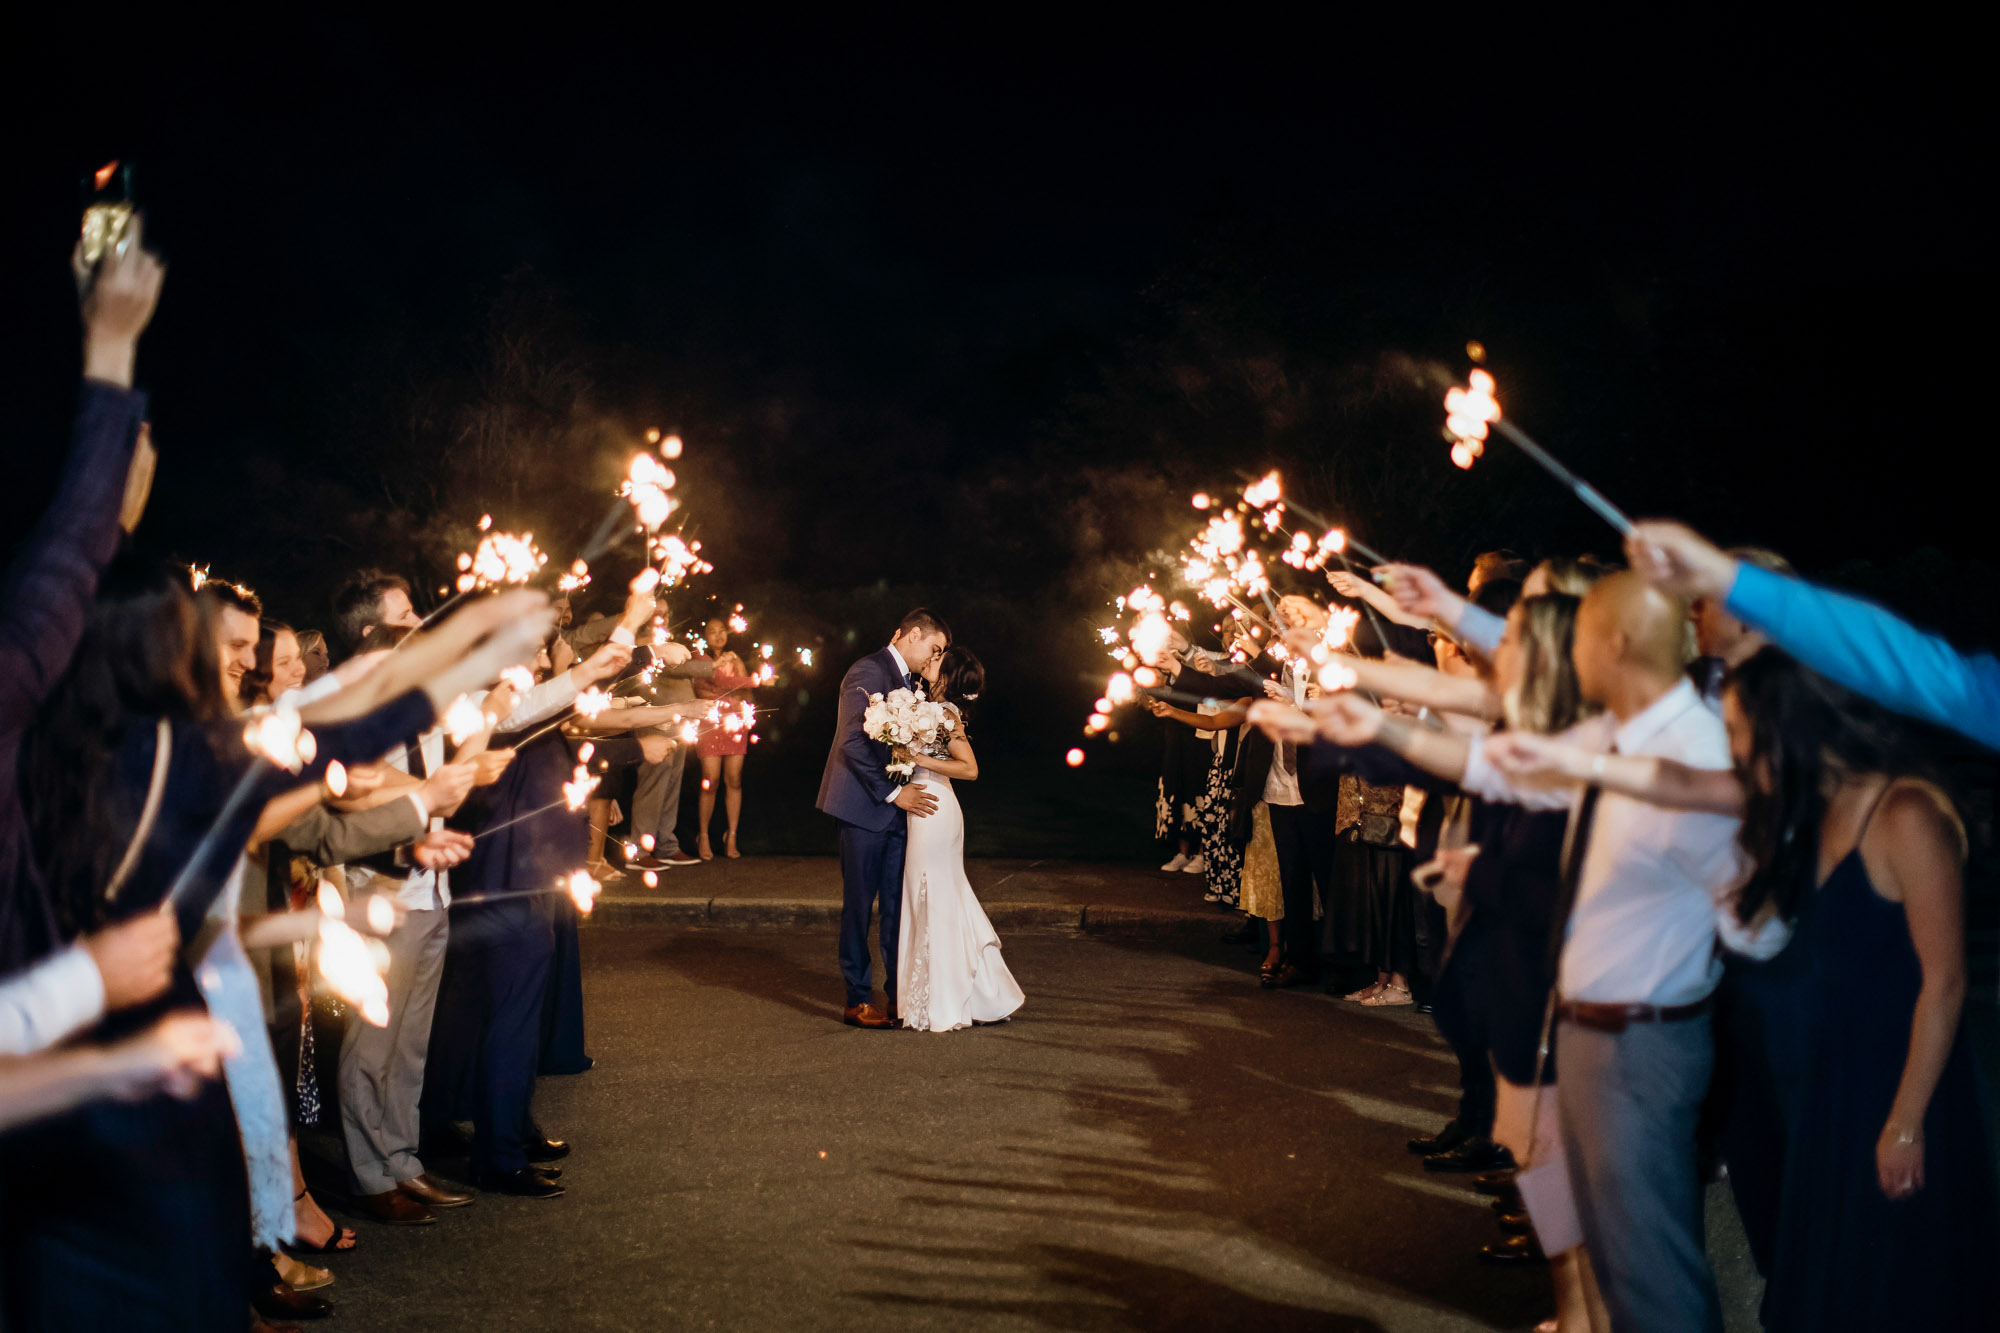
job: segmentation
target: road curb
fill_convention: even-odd
[[[840,903],[823,899],[675,899],[607,895],[599,898],[591,917],[592,925],[611,927],[646,926],[698,926],[743,929],[772,928],[837,927],[841,912]],[[996,929],[1007,931],[1051,931],[1117,937],[1220,939],[1241,930],[1241,919],[1235,914],[1072,904],[998,901],[982,904]]]

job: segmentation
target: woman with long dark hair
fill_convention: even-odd
[[[291,787],[320,779],[329,760],[364,761],[430,725],[442,702],[489,679],[528,647],[516,622],[533,613],[534,596],[493,599],[456,625],[308,715],[318,752],[296,777],[277,765],[255,763],[226,704],[212,632],[182,571],[122,556],[107,570],[75,657],[26,740],[21,763],[23,801],[38,866],[51,896],[61,939],[144,912],[173,911],[187,946],[165,997],[106,1021],[99,1035],[121,1036],[172,1008],[206,1008],[197,972],[236,970],[243,953],[230,920],[210,926],[266,802]],[[109,1327],[136,1321],[201,1330],[241,1325],[247,1292],[260,1282],[252,1265],[248,1184],[228,1091],[217,1083],[184,1102],[167,1097],[90,1106],[11,1138],[4,1147],[7,1205],[0,1215],[7,1320],[13,1327]],[[470,656],[465,651],[490,630],[498,631]]]
[[[1727,1038],[1736,1083],[1724,1145],[1754,1255],[1767,1275],[1764,1326],[1773,1329],[1952,1327],[2000,1300],[1993,1258],[2000,1250],[2000,1218],[1960,1020],[1966,984],[1963,867],[1967,840],[1955,805],[1905,727],[1878,706],[1809,671],[1773,648],[1736,667],[1724,685],[1724,711],[1735,761],[1734,773],[1709,773],[1650,758],[1585,756],[1545,742],[1509,742],[1513,771],[1581,776],[1661,804],[1742,814],[1741,845],[1752,868],[1718,928],[1739,955],[1727,971]]]

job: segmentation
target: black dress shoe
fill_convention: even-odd
[[[1503,1216],[1509,1214],[1522,1214],[1526,1212],[1525,1203],[1517,1188],[1510,1192],[1494,1197],[1489,1201],[1492,1209],[1496,1216]]]
[[[539,1199],[552,1199],[564,1195],[565,1187],[527,1166],[519,1170],[505,1173],[491,1172],[482,1173],[477,1185],[483,1192]]]
[[[532,1140],[524,1145],[525,1154],[531,1163],[539,1163],[559,1160],[569,1155],[571,1150],[567,1142],[543,1137],[538,1140]]]
[[[1451,1151],[1466,1141],[1468,1132],[1460,1121],[1454,1120],[1434,1134],[1416,1137],[1407,1141],[1408,1150],[1415,1154],[1426,1156]]]
[[[531,1172],[551,1181],[560,1179],[563,1174],[563,1168],[542,1163],[531,1162],[526,1169]]]
[[[1495,1266],[1526,1266],[1546,1263],[1546,1258],[1532,1235],[1512,1235],[1501,1241],[1483,1246],[1480,1251],[1480,1261]]]
[[[1515,1182],[1516,1171],[1509,1165],[1508,1169],[1484,1171],[1474,1177],[1473,1184],[1475,1190],[1482,1194],[1493,1196],[1502,1196],[1519,1194]]]
[[[1514,1165],[1509,1151],[1483,1136],[1467,1139],[1453,1150],[1424,1157],[1423,1162],[1425,1170],[1432,1172],[1463,1173],[1485,1172],[1499,1168],[1510,1168]]]
[[[1533,1235],[1534,1231],[1531,1218],[1524,1212],[1509,1212],[1500,1214],[1497,1219],[1499,1228],[1503,1233],[1516,1236]]]
[[[257,1313],[269,1320],[306,1320],[327,1318],[335,1308],[332,1302],[316,1295],[299,1292],[281,1280],[268,1285],[259,1285],[252,1291],[251,1304]]]

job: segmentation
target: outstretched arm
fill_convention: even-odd
[[[1740,780],[1731,769],[1698,769],[1671,759],[1646,755],[1619,755],[1593,751],[1552,737],[1522,732],[1506,732],[1484,740],[1484,758],[1504,776],[1522,783],[1539,782],[1572,786],[1593,785],[1667,808],[1740,816],[1744,810],[1745,793]]]

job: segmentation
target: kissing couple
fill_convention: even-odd
[[[1024,1002],[1024,995],[1002,959],[1000,940],[976,898],[964,868],[964,822],[952,780],[976,780],[979,768],[964,726],[969,707],[984,689],[984,669],[971,650],[953,645],[949,628],[937,614],[919,607],[905,615],[887,645],[850,666],[840,686],[838,719],[816,805],[838,822],[843,893],[838,952],[846,989],[844,1023],[858,1028],[946,1031],[1005,1020]],[[936,722],[936,730],[898,745],[870,734],[871,703],[878,714],[900,708]],[[869,916],[879,903],[886,1009],[875,1006],[868,938]],[[922,701],[941,706],[941,711],[911,708]]]

